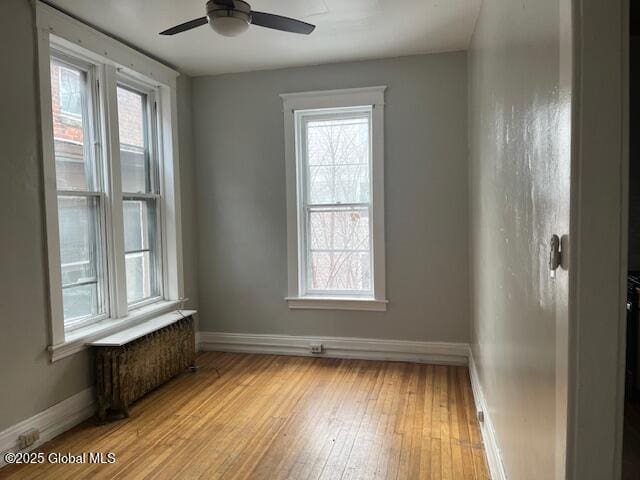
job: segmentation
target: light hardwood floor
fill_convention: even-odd
[[[133,406],[130,419],[99,426],[91,419],[44,445],[40,451],[79,454],[83,452],[115,452],[116,463],[109,465],[45,465],[11,466],[0,471],[1,478],[56,479],[100,478],[235,479],[367,479],[382,478],[405,479],[489,479],[466,368],[386,362],[221,353],[211,352],[198,356],[198,373],[186,373],[146,396]]]

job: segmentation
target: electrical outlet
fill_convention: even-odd
[[[19,435],[18,440],[19,445],[20,449],[24,449],[34,444],[40,438],[40,434],[38,429],[33,428]]]
[[[319,354],[323,353],[323,345],[321,344],[312,344],[311,343],[310,348],[311,353],[315,354]]]

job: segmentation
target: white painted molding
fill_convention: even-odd
[[[95,393],[93,388],[88,388],[69,398],[5,430],[0,433],[0,468],[5,465],[3,453],[19,451],[18,440],[19,435],[28,430],[34,428],[40,431],[40,439],[23,451],[28,451],[36,448],[92,416],[95,412]]]
[[[464,343],[426,342],[399,340],[388,340],[360,338],[249,334],[211,332],[198,332],[198,351],[215,351],[272,354],[302,356],[389,361],[400,361],[448,365],[468,365],[469,344]],[[313,355],[310,351],[310,344],[323,344],[323,353]]]
[[[388,86],[372,86],[366,87],[318,91],[287,93],[279,94],[283,101],[283,108],[286,110],[296,110],[326,108],[336,108],[366,105],[384,105],[384,93]]]
[[[286,297],[286,299],[289,309],[311,309],[334,310],[376,311],[387,311],[388,300],[381,300],[362,298],[353,298],[305,297]]]
[[[106,61],[115,66],[136,76],[141,74],[148,78],[167,86],[175,87],[176,79],[178,72],[107,35],[71,17],[51,6],[36,0],[33,0],[36,12],[36,23],[39,30],[48,34],[54,35],[64,43],[67,48],[74,49],[81,45],[83,53],[89,51],[102,61]]]
[[[469,370],[471,383],[476,409],[476,411],[483,411],[483,420],[480,424],[485,453],[490,473],[491,480],[507,480],[502,459],[495,432],[480,382],[473,356],[471,350],[469,353]]]

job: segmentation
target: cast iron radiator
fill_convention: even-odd
[[[103,422],[109,410],[121,411],[127,418],[129,415],[129,407],[133,402],[178,374],[185,371],[194,365],[195,353],[195,336],[193,318],[189,316],[121,346],[96,347],[96,376],[98,403],[97,417]]]

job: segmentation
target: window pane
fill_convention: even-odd
[[[369,201],[370,181],[369,176],[370,168],[369,155],[370,149],[368,116],[362,117],[319,120],[310,120],[306,122],[306,135],[308,202],[312,204],[365,203]]]
[[[139,302],[145,299],[157,296],[155,289],[155,281],[151,274],[153,267],[153,259],[149,251],[144,252],[130,253],[125,254],[127,283],[127,300],[129,304]]]
[[[82,115],[82,93],[83,74],[76,70],[64,67],[60,67],[60,89],[59,93],[60,105],[60,109],[62,113],[69,115],[81,117]]]
[[[369,164],[361,165],[312,166],[309,167],[309,203],[316,204],[357,203],[368,203],[369,199]]]
[[[99,303],[98,288],[97,284],[87,284],[63,289],[63,299],[65,323],[67,326],[70,321],[78,320],[96,315],[101,313],[96,307]]]
[[[157,227],[156,199],[126,199],[123,201],[124,215],[125,250],[127,285],[127,298],[129,304],[160,295],[160,288],[159,273],[157,265],[158,253],[157,246],[159,241],[156,237]]]
[[[86,130],[88,126],[85,104],[87,86],[86,73],[74,67],[64,65],[56,60],[51,60],[52,114],[53,118],[54,152],[56,160],[56,181],[58,190],[93,190],[96,185],[92,159],[86,154],[85,147]]]
[[[136,251],[150,248],[150,234],[155,231],[155,206],[154,201],[125,199],[123,203],[124,215],[125,251]]]
[[[371,264],[369,252],[344,252],[312,252],[310,256],[311,263],[310,280],[310,290],[345,292],[371,292]]]
[[[152,174],[149,162],[149,153],[147,135],[146,95],[135,92],[119,86],[117,90],[120,149],[122,176],[122,191],[129,193],[152,193]]]
[[[369,220],[368,209],[329,209],[323,208],[310,211],[309,216],[309,228],[310,246],[311,250],[324,249],[369,250]]]
[[[65,323],[87,316],[97,315],[104,312],[99,293],[101,289],[100,261],[101,257],[99,240],[101,231],[98,198],[94,197],[83,197],[59,196],[58,203],[59,230],[64,312]]]
[[[343,291],[354,291],[367,292],[371,290],[370,228],[368,209],[326,209],[309,211],[308,231],[309,240],[309,256],[308,269],[309,289],[314,290]]]

